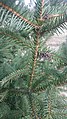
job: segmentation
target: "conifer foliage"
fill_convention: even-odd
[[[67,18],[66,10],[67,8],[66,3],[65,5],[60,3],[60,7],[58,6],[53,7],[46,3],[49,3],[44,1],[46,0],[36,0],[34,9],[30,10],[25,6],[23,5],[22,9],[20,6],[22,2],[21,2],[17,5],[14,4],[8,5],[3,2],[0,2],[0,119],[62,119],[60,118],[65,119],[67,118],[67,111],[63,100],[63,104],[61,106],[60,100],[58,104],[59,95],[58,97],[58,92],[59,92],[56,87],[63,84],[67,83],[67,72],[64,67],[62,71],[57,68],[52,61],[53,56],[49,53],[51,52],[46,48],[45,41],[42,39],[46,39],[46,37],[49,33],[51,34],[60,32],[60,30],[63,31],[63,28],[67,28],[66,24]]]

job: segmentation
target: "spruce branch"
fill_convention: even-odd
[[[16,87],[18,88],[6,88],[8,87],[0,89],[0,93],[2,93],[6,91],[8,92],[9,91],[12,93],[18,93],[16,94],[21,93],[23,95],[28,95],[29,92],[28,89],[24,88]]]
[[[44,15],[43,19],[42,16],[39,20],[38,18],[38,21],[42,21],[43,22],[47,20],[57,18],[61,16],[63,16],[63,14],[53,14],[49,15],[48,14]]]
[[[48,94],[47,89],[49,88],[50,91],[52,90],[51,94],[56,92],[53,89],[53,85],[54,87],[54,88],[58,86],[63,86],[61,85],[67,84],[67,67],[61,71],[56,67],[54,67],[58,65],[51,64],[54,62],[51,62],[52,59],[55,54],[46,52],[45,47],[42,47],[41,43],[45,46],[45,43],[40,41],[44,41],[42,40],[44,32],[46,37],[46,33],[48,33],[54,30],[55,33],[56,28],[58,31],[58,27],[61,29],[65,27],[66,26],[65,23],[67,19],[67,15],[62,13],[58,14],[58,13],[54,15],[55,14],[46,14],[46,9],[45,11],[44,7],[47,7],[44,0],[36,0],[36,8],[34,8],[33,15],[34,18],[31,18],[31,20],[29,20],[23,16],[25,14],[21,15],[14,10],[8,6],[0,2],[1,10],[0,14],[2,25],[1,23],[0,29],[1,45],[5,39],[4,45],[7,41],[8,42],[7,45],[6,50],[9,45],[12,47],[11,41],[13,43],[12,41],[18,42],[18,47],[20,43],[23,47],[22,46],[22,49],[27,53],[23,54],[22,53],[24,53],[21,49],[21,53],[23,55],[20,59],[20,57],[19,53],[13,57],[12,62],[9,64],[14,70],[9,73],[8,71],[9,71],[8,67],[4,69],[4,63],[0,65],[2,68],[1,72],[3,76],[3,69],[5,70],[7,69],[8,74],[5,73],[5,77],[4,75],[0,82],[0,93],[4,93],[6,89],[6,91],[8,91],[6,104],[12,105],[14,104],[16,108],[15,109],[23,110],[22,111],[22,112],[24,115],[23,119],[24,118],[30,119],[34,118],[36,119],[53,118],[53,113],[55,110],[54,106],[56,107],[55,103],[53,107],[52,102],[55,99],[52,99],[51,95]],[[39,52],[41,57],[42,56],[45,58],[44,61],[40,61],[39,56],[38,58]],[[63,56],[57,56],[58,58],[63,59]],[[8,58],[4,58],[5,60],[9,60]],[[45,104],[44,103],[44,98],[46,99]],[[10,110],[11,112],[12,113],[12,111],[16,111],[14,110]],[[26,35],[23,37],[24,33]],[[44,53],[42,53],[40,52],[44,51]],[[48,59],[46,60],[45,56]],[[63,116],[64,114],[65,113],[61,114]],[[2,48],[0,44],[1,50]],[[23,100],[23,98],[25,99],[27,100]],[[26,104],[26,108],[25,110],[25,106]],[[26,47],[24,47],[24,46],[28,46]],[[56,112],[55,115],[57,115]],[[14,114],[10,115],[12,116]],[[30,17],[29,15],[28,18]],[[49,59],[50,57],[50,60],[48,60]],[[46,94],[47,96],[44,95]],[[46,98],[48,97],[49,99]],[[21,118],[23,117],[18,117]],[[45,16],[44,14],[45,12]],[[41,105],[40,103],[41,101]]]
[[[24,72],[22,68],[21,70],[17,70],[14,72],[13,72],[4,78],[2,79],[4,80],[0,81],[2,87],[3,86],[8,82],[11,80],[16,80],[16,76],[18,79],[19,76],[25,74],[22,72]]]
[[[16,34],[12,35],[14,34],[11,32],[7,33],[9,32],[4,31],[0,31],[0,35],[5,35],[5,37],[9,36],[8,37],[13,39],[16,43],[23,43],[21,44],[29,48],[33,48],[28,44],[23,42],[24,41],[20,39],[22,38],[16,37],[19,35],[13,36]],[[10,39],[10,41],[11,41],[11,40]]]
[[[1,2],[0,1],[0,6],[1,6],[14,14],[18,17],[23,21],[28,24],[32,27],[40,29],[39,28],[40,26],[33,23],[27,19],[22,16],[14,10],[6,5],[5,5]]]

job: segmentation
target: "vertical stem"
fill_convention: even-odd
[[[29,94],[29,99],[32,111],[32,119],[33,119],[34,116],[34,119],[39,119],[39,117],[38,117],[35,109],[35,105],[33,101],[32,96],[33,95]]]
[[[31,89],[31,86],[32,84],[35,71],[36,63],[38,54],[39,42],[39,33],[37,33],[36,45],[34,55],[34,60],[33,64],[32,71],[30,79],[30,85],[29,89]]]
[[[48,114],[50,118],[51,112],[51,101],[50,92],[49,90],[48,99]]]
[[[44,4],[44,0],[42,0],[41,6],[42,4],[41,8],[40,17],[41,20],[42,18],[42,12]]]

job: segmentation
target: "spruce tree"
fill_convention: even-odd
[[[14,4],[8,5],[3,2],[0,2],[0,119],[62,119],[60,118],[65,119],[67,118],[67,111],[63,101],[62,106],[61,104],[61,99],[59,99],[57,86],[67,83],[67,76],[65,68],[61,71],[54,65],[54,61],[52,62],[53,57],[49,50],[46,47],[45,43],[46,37],[50,35],[51,34],[60,32],[60,30],[63,31],[63,28],[67,28],[66,24],[67,16],[66,12],[67,6],[63,4],[59,3],[59,6],[53,7],[52,7],[43,0],[35,0],[35,5],[33,9],[30,9],[24,5],[21,9],[20,4],[16,5]]]

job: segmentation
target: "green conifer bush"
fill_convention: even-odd
[[[67,69],[63,68],[63,70],[62,71],[57,68],[54,64],[54,60],[52,63],[53,56],[50,51],[46,48],[45,42],[46,38],[49,34],[58,33],[61,31],[59,30],[63,31],[63,28],[67,28],[66,23],[67,19],[66,8],[67,10],[67,5],[59,3],[59,6],[50,6],[47,1],[43,0],[37,0],[35,1],[35,5],[33,9],[30,9],[24,5],[21,8],[20,6],[22,2],[22,0],[18,5],[12,4],[8,4],[4,2],[6,0],[3,0],[3,2],[0,2],[0,119],[66,119],[67,117],[67,107],[59,94],[59,90],[57,87],[61,85],[63,85],[67,83]]]

